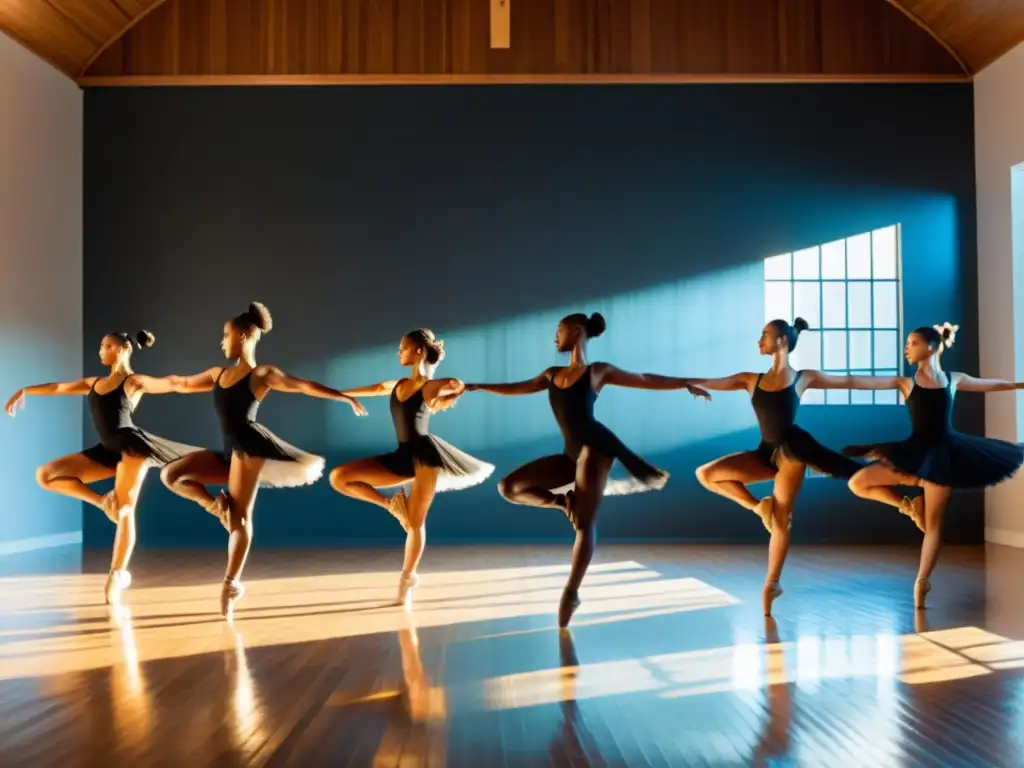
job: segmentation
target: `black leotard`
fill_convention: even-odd
[[[174,442],[152,434],[134,425],[132,417],[133,409],[132,403],[125,390],[126,377],[117,387],[105,394],[97,393],[95,382],[86,397],[92,422],[101,442],[81,452],[91,460],[110,468],[115,468],[124,454],[148,459],[152,465],[162,466],[183,456],[202,449],[190,445]]]
[[[398,400],[397,385],[390,398],[390,410],[398,443],[396,450],[374,457],[387,469],[394,474],[410,479],[414,477],[416,464],[440,469],[435,491],[457,490],[479,484],[493,473],[495,467],[464,452],[429,432],[429,422],[432,412],[425,402],[421,387],[405,401]]]
[[[225,463],[229,465],[232,453],[265,459],[259,485],[270,487],[292,487],[304,485],[314,482],[322,475],[325,463],[324,458],[306,452],[280,439],[270,430],[255,420],[261,401],[257,399],[251,390],[251,370],[241,380],[228,387],[223,387],[220,382],[223,370],[214,385],[214,403],[223,438],[223,451],[221,455]]]
[[[912,428],[911,436],[901,441],[851,446],[843,452],[853,455],[879,458],[900,471],[925,481],[948,487],[966,489],[987,487],[1003,481],[1015,474],[1024,463],[1024,446],[1000,440],[961,433],[953,428],[952,419],[954,396],[951,386],[952,376],[948,374],[945,387],[923,387],[917,384],[915,375],[913,388],[906,401]]]
[[[797,372],[791,384],[779,390],[765,390],[759,387],[764,374],[758,375],[751,398],[761,434],[761,441],[754,452],[767,466],[777,469],[780,453],[791,460],[808,465],[820,472],[838,478],[848,479],[861,468],[860,464],[822,445],[809,433],[796,424],[796,417],[800,402],[797,385],[802,372]]]
[[[584,446],[605,457],[618,460],[631,476],[632,482],[613,481],[609,483],[610,493],[621,493],[643,490],[658,490],[665,486],[670,474],[652,465],[629,449],[614,433],[594,417],[594,406],[598,397],[591,384],[591,371],[589,365],[584,372],[572,385],[563,388],[556,385],[554,380],[559,366],[547,370],[549,403],[564,439],[564,454],[573,461],[577,461]]]

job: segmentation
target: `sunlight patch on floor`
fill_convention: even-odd
[[[0,607],[0,679],[32,677],[113,666],[125,662],[123,647],[115,635],[131,631],[139,663],[233,649],[236,638],[216,611],[217,585],[178,587],[135,587],[126,592],[120,629],[113,629],[112,609],[102,604],[102,579],[83,575],[78,581],[68,577],[47,577],[8,581]],[[396,575],[374,572],[249,581],[246,595],[236,608],[234,623],[250,648],[313,642],[397,631],[409,621],[404,611],[394,605]],[[425,573],[415,595],[415,622],[421,628],[549,616],[551,629],[568,566],[528,567]],[[578,615],[580,623],[617,621],[735,605],[740,600],[695,578],[668,578],[633,561],[595,565],[589,576]]]

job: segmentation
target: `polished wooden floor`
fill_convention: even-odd
[[[0,766],[470,766],[619,765],[806,766],[1024,766],[1024,551],[997,547],[946,550],[927,611],[914,612],[911,598],[916,552],[901,548],[794,548],[773,621],[759,611],[764,547],[604,545],[580,596],[584,601],[570,633],[558,633],[553,614],[566,572],[567,547],[430,548],[412,613],[386,605],[394,593],[399,551],[255,551],[246,574],[248,591],[231,626],[217,616],[221,553],[139,550],[123,609],[110,612],[101,601],[106,566],[99,555],[0,558]]]

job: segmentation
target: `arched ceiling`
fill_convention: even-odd
[[[1024,40],[1024,0],[888,0],[921,25],[959,59],[969,75],[978,72]]]
[[[0,29],[74,79],[82,77],[96,58],[151,12],[169,0],[0,0]],[[977,72],[1024,40],[1024,0],[877,0],[893,4],[935,38],[969,75]],[[853,0],[828,0],[830,2],[845,3]],[[486,6],[488,0],[474,0]],[[226,0],[209,0],[222,3]]]

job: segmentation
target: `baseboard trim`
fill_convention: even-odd
[[[4,542],[0,541],[0,556],[5,556],[65,546],[82,544],[83,536],[82,531],[74,531],[61,533],[38,537],[28,538]]]
[[[991,543],[1020,548],[1024,548],[1024,532],[989,527],[985,527],[985,541]]]

